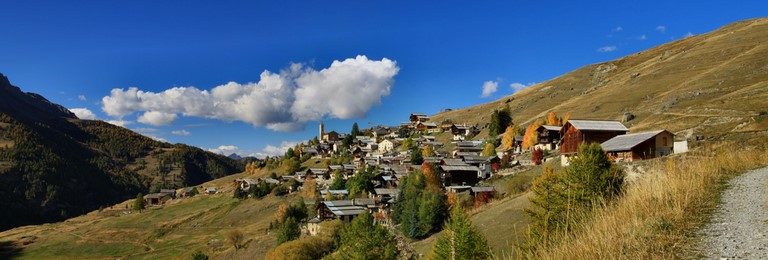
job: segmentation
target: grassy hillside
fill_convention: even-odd
[[[620,120],[626,111],[637,117],[626,124],[634,131],[664,128],[684,136],[696,135],[719,136],[733,132],[760,131],[768,129],[768,121],[764,116],[768,110],[768,61],[768,44],[768,17],[732,23],[712,32],[683,39],[656,47],[615,60],[586,66],[556,78],[537,84],[512,95],[484,104],[437,114],[431,117],[436,123],[447,119],[483,126],[488,123],[492,111],[510,105],[515,124],[523,124],[544,116],[550,111],[555,111],[559,116],[571,111],[571,118]]]
[[[174,200],[161,207],[147,209],[140,213],[130,211],[131,200],[58,223],[16,228],[0,233],[0,258],[11,256],[21,259],[35,259],[55,257],[68,258],[85,258],[164,259],[178,257],[182,258],[189,257],[195,250],[202,250],[212,257],[232,259],[251,259],[255,255],[264,255],[267,249],[274,246],[275,236],[267,232],[269,222],[274,220],[274,215],[279,205],[295,197],[277,197],[270,195],[262,199],[237,200],[232,198],[232,180],[243,175],[237,174],[199,185],[202,187],[217,187],[221,193],[213,195],[200,195],[187,199]],[[236,251],[226,239],[226,233],[232,230],[240,230],[246,238],[246,246]]]

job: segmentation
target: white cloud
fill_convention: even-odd
[[[117,126],[119,126],[124,127],[128,125],[132,124],[135,122],[124,120],[108,120],[104,122],[106,122]]]
[[[612,28],[612,32],[619,32],[623,31],[623,28],[620,26],[617,27],[613,29]]]
[[[242,84],[233,82],[214,87],[209,91],[191,87],[175,87],[158,93],[142,91],[134,87],[127,89],[113,89],[109,95],[103,98],[102,110],[111,116],[121,118],[136,112],[149,111],[162,114],[145,114],[138,120],[156,123],[171,123],[177,114],[222,120],[227,122],[238,121],[249,123],[256,127],[264,127],[280,131],[290,131],[302,129],[306,122],[326,118],[335,118],[346,119],[363,117],[372,107],[381,103],[381,98],[389,95],[395,76],[399,71],[396,62],[385,58],[378,61],[368,59],[365,55],[334,62],[329,67],[318,71],[300,64],[294,64],[279,73],[263,71],[258,82]]]
[[[175,130],[171,132],[171,134],[183,136],[189,136],[192,134],[188,131],[183,129],[181,130]]]
[[[691,32],[687,32],[684,36],[683,34],[683,38],[685,38],[690,37],[695,35]]]
[[[617,47],[615,46],[605,46],[597,49],[598,52],[611,52],[617,50]]]
[[[78,118],[83,119],[93,120],[97,119],[96,115],[93,112],[86,108],[71,108],[70,111],[75,114]]]
[[[514,82],[509,85],[510,87],[513,91],[513,93],[515,93],[519,91],[528,87],[529,86],[534,84],[535,83],[531,83],[527,85],[518,82]]]
[[[663,25],[660,25],[655,28],[655,29],[661,33],[665,33],[667,28],[667,27]]]
[[[158,129],[154,128],[136,128],[131,130],[135,131],[133,132],[144,133],[153,133],[158,131]]]
[[[246,154],[249,152],[240,149],[239,147],[232,145],[220,145],[219,147],[211,149],[208,149],[209,152],[211,152],[223,155],[228,155],[233,153],[240,154]]]
[[[482,86],[482,93],[480,97],[484,98],[489,96],[497,91],[498,83],[499,82],[493,81],[486,81]]]
[[[251,155],[254,156],[262,158],[266,156],[280,156],[284,155],[287,150],[294,147],[301,142],[297,142],[283,141],[279,146],[267,145],[259,152],[258,152]]]
[[[646,40],[647,38],[648,37],[644,34],[636,37],[634,37],[634,39],[639,40]]]
[[[87,98],[83,95],[79,95],[78,98],[79,100],[83,101],[87,101]]]
[[[155,111],[147,111],[142,115],[137,118],[138,122],[150,125],[157,126],[162,126],[169,125],[177,119],[177,115],[173,113],[167,113]]]

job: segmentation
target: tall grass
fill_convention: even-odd
[[[682,156],[676,156],[652,162],[648,171],[635,181],[627,186],[622,197],[611,203],[584,213],[588,218],[569,234],[561,234],[556,244],[549,248],[542,248],[527,255],[516,255],[516,257],[542,259],[650,259],[692,257],[698,256],[696,249],[696,232],[708,218],[708,214],[719,201],[719,196],[727,180],[748,170],[768,165],[768,151],[765,140],[755,142],[732,142],[707,145]]]

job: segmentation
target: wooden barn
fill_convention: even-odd
[[[665,130],[658,130],[649,132],[621,135],[615,137],[602,143],[601,146],[608,154],[612,159],[620,161],[630,161],[650,159],[663,156],[668,155],[673,153],[674,134]]]
[[[565,123],[560,132],[561,163],[564,165],[569,165],[569,160],[573,155],[577,154],[582,143],[602,143],[616,136],[626,134],[629,130],[621,123],[617,121],[582,120],[570,120]]]

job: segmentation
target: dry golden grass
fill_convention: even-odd
[[[717,204],[725,182],[732,177],[748,170],[768,165],[768,138],[763,134],[747,141],[731,141],[707,145],[682,156],[677,156],[654,162],[650,170],[626,188],[625,195],[613,203],[604,207],[595,209],[593,217],[573,232],[560,238],[560,242],[551,248],[538,250],[531,255],[516,255],[517,257],[543,259],[649,259],[694,258],[699,256],[695,248],[697,241],[696,232],[708,218],[708,214]]]
[[[553,79],[539,83],[512,95],[487,103],[433,115],[432,120],[438,122],[449,119],[455,122],[475,124],[482,128],[488,121],[492,111],[509,105],[515,124],[523,125],[546,116],[551,110],[561,116],[572,111],[572,119],[593,119],[620,120],[624,112],[631,112],[637,117],[626,124],[633,131],[665,129],[673,132],[717,137],[728,133],[740,131],[762,131],[768,129],[768,124],[756,122],[758,113],[768,111],[768,72],[768,45],[763,44],[768,38],[768,19],[762,18],[732,23],[709,33],[686,38],[646,50],[618,59],[597,64],[588,65]],[[486,131],[480,137],[488,136]]]

